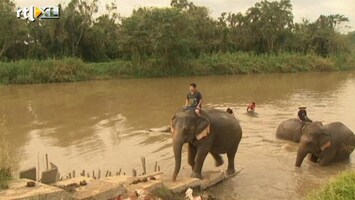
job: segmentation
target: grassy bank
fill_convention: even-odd
[[[139,64],[128,61],[119,60],[103,63],[84,63],[80,59],[72,58],[67,58],[59,60],[45,60],[41,61],[35,60],[24,60],[13,62],[4,62],[0,63],[0,83],[7,84],[46,83],[57,82],[68,82],[99,79],[124,78],[159,77],[172,76],[185,76],[216,75],[239,74],[262,73],[274,73],[278,72],[287,73],[317,71],[334,71],[355,69],[355,55],[351,56],[341,56],[325,58],[313,55],[290,54],[286,53],[277,55],[256,55],[244,53],[237,53],[231,54],[227,53],[225,54],[203,55],[196,59],[183,62],[179,66],[167,67],[161,64],[159,60],[148,60]]]
[[[353,200],[355,197],[355,171],[351,171],[349,172],[343,173],[333,179],[322,188],[322,189],[315,191],[308,195],[307,199],[310,200]]]
[[[7,185],[8,181],[12,179],[11,171],[13,163],[11,162],[11,158],[10,153],[11,153],[10,149],[6,136],[8,134],[6,126],[6,120],[5,116],[0,116],[0,191],[1,189],[5,189],[9,186]]]

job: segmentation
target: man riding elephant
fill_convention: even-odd
[[[197,116],[201,117],[200,111],[202,106],[202,96],[200,92],[196,90],[196,86],[197,87],[195,83],[191,83],[190,86],[189,90],[190,90],[187,94],[186,99],[185,106],[190,109],[193,109],[197,115]]]
[[[301,122],[303,123],[308,122],[312,122],[312,120],[308,118],[306,108],[305,106],[301,106],[300,108],[299,106],[298,117],[300,121]]]

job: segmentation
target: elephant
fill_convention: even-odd
[[[321,166],[325,166],[330,164],[333,162],[338,162],[349,158],[355,147],[355,136],[353,132],[341,122],[334,122],[326,125],[321,126],[318,124],[313,123],[305,125],[301,139],[298,149],[296,161],[295,166],[300,167],[306,155],[310,154],[310,160],[313,162],[317,162]]]
[[[215,109],[205,109],[200,112],[201,116],[197,116],[193,109],[184,110],[184,109],[175,113],[171,122],[171,129],[173,136],[173,146],[175,161],[175,167],[173,175],[173,181],[175,181],[179,172],[181,165],[181,157],[183,144],[188,142],[188,163],[191,167],[193,172],[190,177],[202,179],[202,175],[201,173],[204,161],[209,152],[215,160],[215,165],[220,167],[223,163],[223,159],[220,154],[227,154],[228,160],[227,176],[235,173],[235,168],[234,161],[237,150],[242,137],[242,129],[236,118],[227,112]]]
[[[289,140],[295,142],[299,144],[302,133],[302,129],[303,125],[300,121],[299,119],[293,118],[284,121],[280,123],[276,131],[276,136],[281,139]],[[313,121],[315,122],[305,122],[308,123],[314,123],[318,125],[322,126],[322,123],[318,121]]]

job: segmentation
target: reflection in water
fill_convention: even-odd
[[[327,123],[334,121],[341,121],[355,131],[355,107],[352,102],[355,96],[355,76],[349,72],[329,73],[278,74],[173,78],[128,80],[94,81],[88,82],[33,85],[18,85],[0,86],[0,114],[5,114],[8,120],[9,138],[12,146],[22,153],[20,167],[25,168],[37,165],[38,160],[43,168],[43,154],[48,153],[51,161],[59,165],[60,171],[65,174],[74,170],[94,170],[98,169],[116,171],[120,169],[129,173],[133,167],[140,167],[140,156],[145,156],[149,167],[157,160],[166,173],[171,173],[174,165],[170,134],[141,131],[154,127],[159,127],[169,124],[172,114],[182,105],[190,82],[196,82],[204,98],[204,107],[212,107],[224,110],[228,107],[233,109],[242,126],[244,132],[236,160],[236,165],[245,170],[237,176],[211,189],[220,199],[298,199],[314,188],[318,187],[330,177],[346,169],[354,168],[353,162],[336,164],[323,168],[306,161],[301,168],[294,168],[297,144],[275,139],[276,126],[282,121],[296,116],[298,105],[307,104],[309,117]],[[246,114],[246,106],[254,100],[257,104],[255,115]],[[180,175],[189,175],[191,169],[186,163],[186,148],[183,157],[184,168]],[[204,170],[215,169],[213,160],[209,155],[204,166]]]

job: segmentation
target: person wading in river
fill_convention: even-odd
[[[189,89],[190,90],[187,95],[185,104],[186,108],[190,109],[194,109],[194,110],[197,115],[197,116],[201,117],[200,110],[201,110],[202,102],[202,96],[200,92],[196,90],[196,86],[197,87],[195,83],[191,83]]]
[[[247,110],[247,112],[254,112],[255,110],[256,105],[255,102],[252,102],[252,103],[248,105]]]
[[[305,106],[301,106],[300,108],[299,106],[298,117],[301,123],[310,122],[312,122],[312,120],[308,118],[306,108]]]

